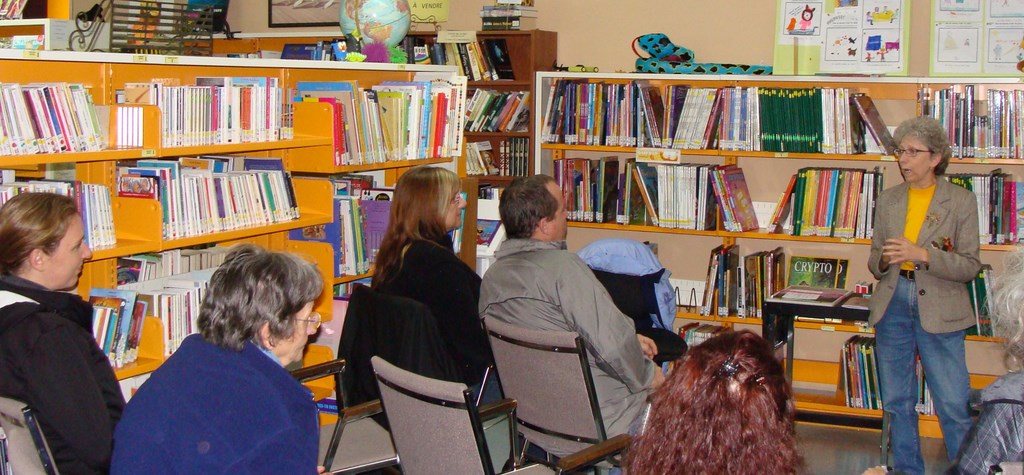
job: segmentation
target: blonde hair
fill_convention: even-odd
[[[384,283],[395,277],[401,268],[404,251],[409,244],[416,240],[435,242],[441,239],[448,231],[445,220],[446,214],[454,196],[461,189],[460,180],[456,174],[443,168],[424,166],[419,166],[407,171],[398,181],[394,195],[388,228],[375,261],[373,285]]]
[[[53,193],[32,192],[18,194],[6,202],[0,209],[0,274],[14,274],[21,268],[33,250],[39,249],[48,254],[53,253],[68,230],[68,219],[78,215],[77,203],[71,198]]]

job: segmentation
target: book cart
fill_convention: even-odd
[[[708,253],[717,246],[738,244],[742,255],[782,248],[787,255],[849,258],[848,287],[858,281],[875,282],[866,265],[870,250],[870,239],[803,236],[767,232],[764,228],[745,232],[726,232],[720,214],[712,230],[671,229],[655,226],[589,222],[569,222],[568,246],[573,251],[597,239],[612,237],[630,238],[657,243],[662,264],[672,272],[672,278],[704,283],[708,270]],[[651,74],[540,73],[536,81],[534,129],[543,132],[545,113],[554,94],[553,85],[567,79],[589,84],[622,84],[637,80],[665,91],[669,85],[687,85],[694,87],[844,88],[869,95],[890,128],[919,113],[921,98],[931,91],[974,85],[984,99],[984,89],[1018,91],[1024,88],[1019,79],[965,78],[889,78],[761,76],[694,76]],[[793,323],[801,343],[789,351],[795,352],[791,370],[797,409],[820,420],[857,418],[877,427],[883,411],[847,407],[841,379],[840,350],[844,341],[855,334],[872,334],[872,330],[864,324],[797,321]],[[776,204],[792,176],[805,167],[881,169],[886,189],[902,182],[895,157],[876,153],[837,154],[702,149],[681,151],[683,163],[722,165],[736,164],[743,169],[752,201]],[[535,151],[537,171],[553,175],[553,161],[570,158],[597,159],[610,156],[633,158],[637,147],[593,145],[567,145],[538,137]],[[967,336],[966,348],[972,387],[981,388],[1006,372],[1001,341],[994,337]],[[676,328],[695,321],[761,333],[761,318],[704,316],[687,305],[701,306],[702,296],[681,295]],[[989,173],[998,168],[1020,182],[1024,176],[1024,160],[1011,158],[958,158],[954,156],[946,173]],[[981,244],[981,261],[1000,271],[1003,258],[1015,244]],[[941,433],[936,416],[922,415],[919,420],[922,436],[939,437]]]
[[[238,154],[247,156],[281,158],[287,170],[293,173],[293,184],[300,217],[292,221],[171,240],[162,238],[161,205],[158,200],[111,196],[117,242],[115,246],[93,250],[93,258],[84,264],[78,290],[80,295],[87,295],[91,287],[116,288],[116,265],[118,257],[206,244],[227,245],[242,242],[255,243],[271,249],[293,251],[315,262],[324,274],[324,289],[314,308],[328,321],[331,317],[332,286],[369,275],[334,277],[331,244],[288,240],[288,230],[331,222],[333,187],[324,177],[330,173],[382,171],[385,184],[393,184],[403,170],[416,165],[451,162],[451,157],[395,161],[365,165],[336,166],[333,144],[333,111],[328,103],[295,103],[294,108],[294,138],[285,140],[184,147],[164,147],[161,143],[160,112],[156,106],[143,106],[142,146],[137,148],[116,148],[112,145],[98,152],[0,156],[0,168],[16,169],[19,177],[40,177],[42,167],[51,163],[74,163],[77,180],[105,185],[114,191],[118,161],[145,158],[173,158],[181,156]],[[356,80],[365,87],[387,80],[412,80],[415,72],[429,72],[454,75],[454,68],[441,66],[387,65],[96,53],[0,50],[0,82],[21,84],[62,81],[82,84],[90,91],[100,116],[109,117],[108,144],[114,144],[117,134],[115,92],[129,82],[148,82],[160,78],[192,85],[197,76],[257,76],[277,78],[285,92],[298,81]],[[137,361],[115,371],[119,380],[155,371],[164,360],[163,326],[158,318],[146,316]],[[305,365],[326,361],[334,351],[312,344],[306,349]],[[308,383],[320,399],[333,391],[333,379],[327,378]],[[462,249],[475,250],[475,241]]]

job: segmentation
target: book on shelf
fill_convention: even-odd
[[[504,38],[488,38],[483,41],[487,51],[492,60],[498,80],[514,80],[516,79],[506,39]]]
[[[786,188],[781,194],[775,205],[771,218],[769,227],[769,231],[774,232],[778,232],[785,219],[792,209],[792,195],[797,179],[797,175],[792,175]]]
[[[639,191],[646,209],[648,218],[652,225],[659,226],[659,211],[658,204],[659,190],[657,184],[657,169],[650,165],[636,162],[633,169],[635,185]]]
[[[994,337],[990,298],[992,294],[993,278],[993,271],[991,266],[987,264],[983,264],[977,276],[966,284],[971,305],[972,312],[975,318],[976,324],[967,330],[967,334]]]
[[[485,17],[481,18],[481,30],[485,31],[508,30],[512,31],[521,30],[531,30],[537,28],[537,19],[532,17],[516,16],[508,17]]]
[[[793,256],[790,259],[788,286],[802,286],[832,288],[845,288],[849,260],[843,258],[821,257]]]
[[[869,310],[870,296],[866,296],[861,294],[855,294],[850,297],[842,303],[842,307],[857,310]]]
[[[840,386],[848,407],[871,409],[881,409],[881,397],[878,382],[875,338],[869,336],[859,335],[853,335],[841,346],[840,363],[841,368],[840,375],[841,379]]]
[[[362,222],[362,238],[367,259],[370,265],[374,263],[388,227],[391,212],[392,200],[375,199],[369,200],[360,200],[360,211]],[[377,193],[378,196],[385,196],[382,191]]]
[[[505,230],[500,220],[492,219],[483,219],[477,218],[477,251],[478,255],[486,255],[493,256],[501,242],[505,240]]]
[[[99,288],[92,288],[89,292],[89,303],[93,305],[93,332],[98,344],[114,367],[120,367],[129,362],[126,358],[130,355],[129,343],[133,326],[141,325],[140,321],[132,322],[135,315],[136,292],[128,290]]]
[[[635,160],[628,160],[625,179],[626,186],[625,188],[623,209],[625,214],[622,223],[633,225],[646,225],[651,224],[647,212],[646,203],[641,190],[643,186],[635,170],[636,166]]]
[[[851,96],[851,100],[854,104],[866,128],[877,143],[881,145],[883,151],[888,155],[894,155],[897,145],[894,140],[879,112],[871,99],[868,95],[860,93],[856,93]]]
[[[791,285],[771,295],[767,300],[768,302],[833,307],[838,305],[854,293],[853,290],[825,287],[818,287]]]

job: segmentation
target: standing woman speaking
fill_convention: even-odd
[[[59,472],[74,474],[107,473],[110,466],[114,428],[122,414],[124,400],[110,363],[99,348],[92,334],[92,306],[70,291],[75,288],[84,261],[92,257],[84,238],[83,223],[73,198],[49,193],[25,193],[16,196],[0,207],[0,395],[22,401],[35,409]]]
[[[869,269],[879,282],[870,302],[870,321],[876,332],[879,376],[884,410],[890,416],[895,470],[911,474],[922,474],[924,470],[915,407],[917,396],[916,355],[920,358],[939,418],[948,458],[953,461],[972,422],[968,412],[969,379],[965,359],[964,330],[975,324],[965,284],[976,276],[981,266],[979,258],[979,228],[977,202],[973,193],[939,178],[948,166],[951,153],[946,132],[938,122],[928,117],[918,117],[902,122],[893,136],[900,147],[895,151],[904,183],[885,190],[877,200]]]

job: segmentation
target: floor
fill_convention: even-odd
[[[798,443],[805,462],[806,474],[824,475],[839,474],[859,475],[867,468],[879,465],[880,455],[879,447],[880,433],[876,430],[851,429],[834,426],[826,426],[801,422],[797,424]],[[942,439],[922,438],[922,451],[927,474],[942,474],[948,465]]]

